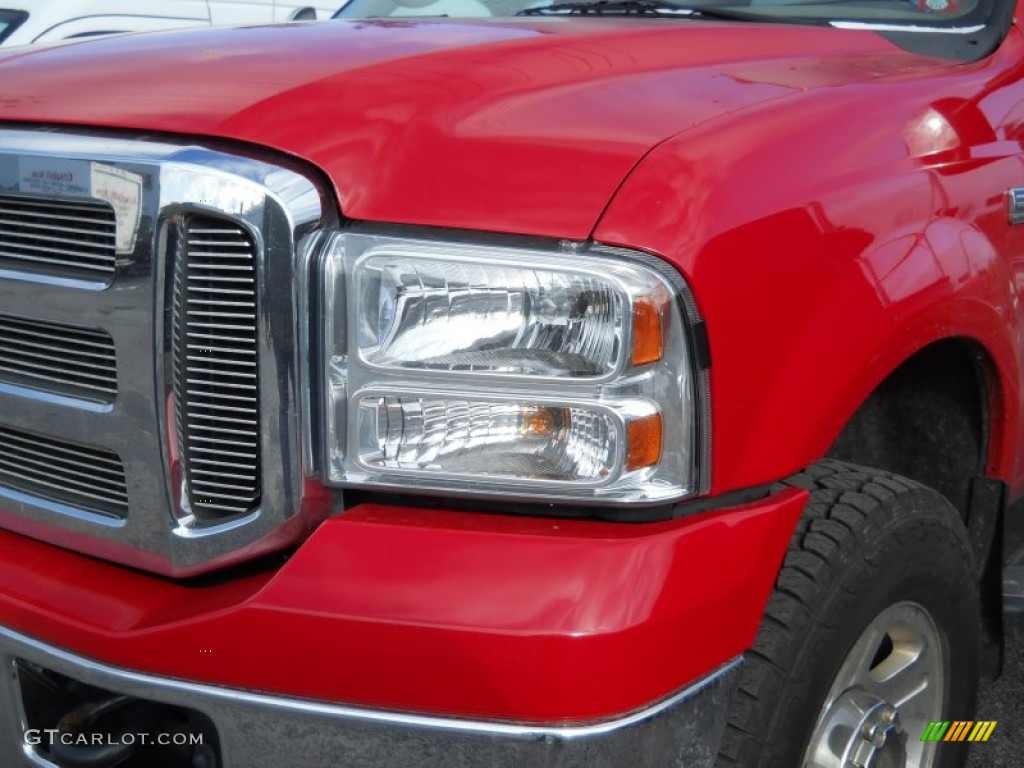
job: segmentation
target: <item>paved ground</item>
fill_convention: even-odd
[[[1007,617],[1007,646],[1006,663],[1002,677],[995,682],[983,684],[977,710],[977,719],[996,720],[998,724],[989,742],[973,746],[968,768],[1024,768],[1024,613]]]

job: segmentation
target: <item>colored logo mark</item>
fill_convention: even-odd
[[[984,742],[988,740],[997,725],[997,721],[947,721],[937,722],[933,721],[929,723],[920,740],[926,742],[945,741],[950,742]]]

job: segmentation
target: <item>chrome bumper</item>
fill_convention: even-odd
[[[209,716],[219,732],[223,768],[248,768],[328,765],[343,768],[379,768],[416,766],[420,768],[510,768],[521,766],[563,768],[620,768],[627,765],[642,768],[699,768],[713,764],[725,722],[725,710],[742,662],[737,658],[696,683],[649,708],[617,719],[590,725],[565,727],[527,726],[390,713],[252,693],[151,676],[99,664],[0,627],[0,664],[5,671],[0,680],[0,751],[4,765],[52,766],[26,742],[23,709],[14,660],[28,661],[84,683],[134,697],[195,709]]]

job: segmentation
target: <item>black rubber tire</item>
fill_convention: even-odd
[[[943,638],[950,663],[942,718],[967,721],[973,717],[978,679],[980,624],[978,589],[973,579],[972,557],[964,525],[954,507],[940,494],[904,477],[827,459],[785,482],[787,486],[808,489],[812,494],[789,546],[752,649],[746,655],[738,688],[732,700],[717,768],[798,768],[825,698],[849,650],[868,624],[887,607],[903,600],[915,601],[929,612]],[[938,747],[938,764],[943,768],[961,766],[966,758],[966,745],[943,743]],[[908,739],[919,739],[922,734],[908,734]]]

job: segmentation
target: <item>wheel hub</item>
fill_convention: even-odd
[[[823,738],[817,742],[814,754],[810,755],[810,765],[822,768],[837,766],[844,768],[903,768],[906,764],[906,732],[901,728],[899,714],[893,705],[859,689],[852,688],[837,697],[827,712],[822,727]]]

